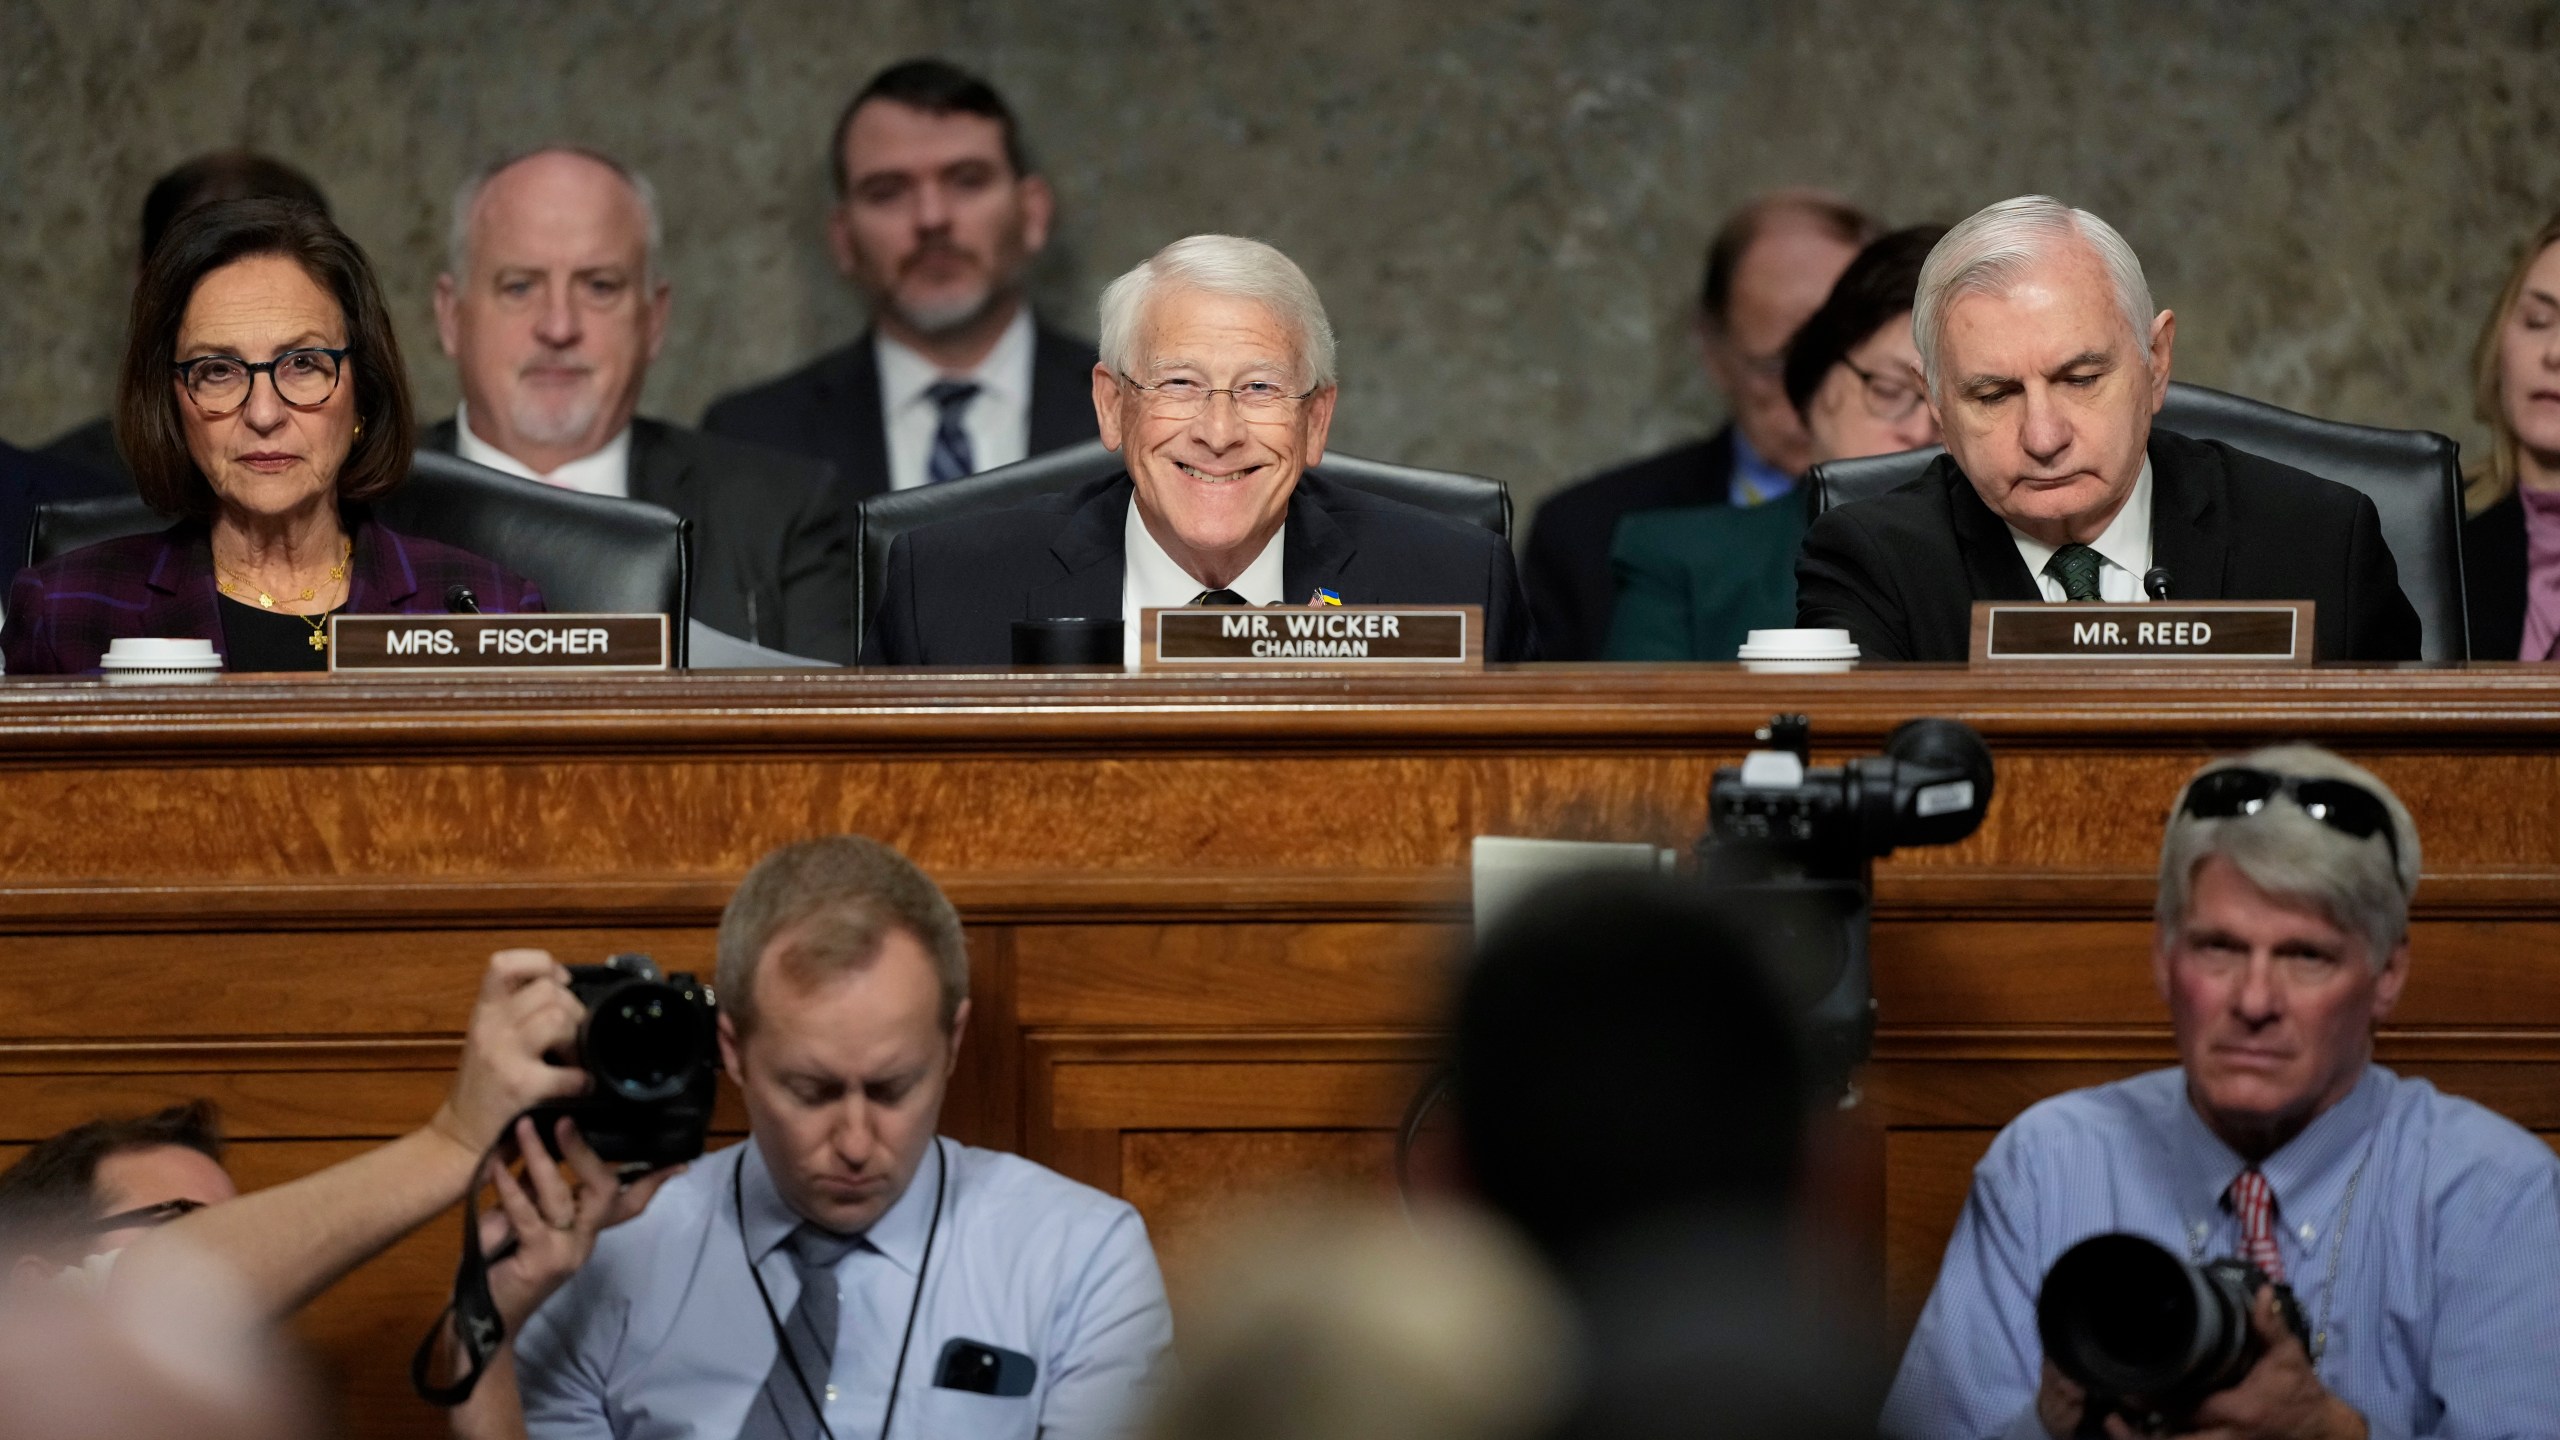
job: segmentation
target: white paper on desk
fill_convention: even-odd
[[[843,668],[836,663],[797,655],[761,646],[689,619],[687,623],[688,669],[703,670],[794,668]]]

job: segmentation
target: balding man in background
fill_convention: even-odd
[[[456,361],[463,396],[455,417],[430,429],[425,444],[508,473],[566,488],[657,503],[693,522],[693,618],[716,630],[777,650],[840,664],[852,659],[852,571],[848,528],[824,464],[635,415],[650,363],[663,346],[672,297],[659,257],[660,229],[654,190],[642,175],[595,151],[553,146],[504,160],[465,181],[455,198],[449,267],[436,284],[436,314],[443,350]]]
[[[2309,600],[2315,602],[2315,657],[2324,660],[2417,660],[2422,626],[2398,582],[2373,501],[2354,489],[2218,443],[2193,440],[2153,426],[2170,377],[2175,315],[2154,308],[2138,257],[2105,220],[2041,195],[1995,203],[1954,227],[1929,255],[1915,297],[1912,331],[1947,451],[1911,486],[1824,514],[1806,535],[1797,570],[1799,625],[1846,628],[1867,659],[1965,661],[1974,601],[2144,601],[2150,572],[2164,569],[2175,600]]]
[[[1544,659],[1598,660],[1606,647],[1616,591],[1609,559],[1618,524],[1632,512],[1711,505],[1755,505],[1790,493],[1810,459],[1807,431],[1783,389],[1785,347],[1863,246],[1881,231],[1875,221],[1841,199],[1813,190],[1790,189],[1759,196],[1734,213],[1717,232],[1708,251],[1697,330],[1706,368],[1728,408],[1729,422],[1712,436],[1601,474],[1554,495],[1539,508],[1524,552],[1523,575]]]

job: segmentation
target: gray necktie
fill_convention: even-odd
[[[962,417],[981,387],[973,382],[945,380],[931,385],[926,394],[938,408],[938,421],[928,459],[928,483],[937,484],[964,477],[975,472],[973,448]]]
[[[776,1358],[740,1432],[740,1440],[822,1440],[826,1432],[810,1402],[813,1394],[823,1406],[830,1379],[837,1335],[840,1299],[834,1268],[847,1252],[863,1243],[861,1238],[844,1236],[804,1223],[792,1232],[781,1247],[791,1258],[801,1285],[799,1297],[784,1326],[790,1348],[787,1354],[778,1345]],[[799,1360],[799,1373],[794,1375],[791,1357]]]
[[[2069,601],[2098,601],[2101,597],[2097,580],[2104,559],[2093,547],[2075,542],[2066,544],[2055,551],[2044,567],[2045,573],[2057,579],[2062,585]]]

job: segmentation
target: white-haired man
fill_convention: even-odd
[[[850,661],[855,644],[849,530],[832,477],[823,463],[635,415],[649,366],[663,345],[673,296],[658,259],[659,225],[653,189],[642,176],[601,153],[552,146],[501,160],[467,179],[454,198],[450,262],[436,286],[436,314],[442,347],[455,363],[463,397],[454,417],[429,428],[423,444],[508,473],[569,489],[650,501],[693,521],[691,616],[709,627],[775,649],[837,663]]]
[[[1125,471],[1003,513],[930,525],[897,537],[888,555],[885,595],[863,649],[867,663],[1001,666],[1010,659],[1010,623],[1016,619],[1120,617],[1131,656],[1141,609],[1196,604],[1305,604],[1323,590],[1349,604],[1481,604],[1489,659],[1528,659],[1530,630],[1509,547],[1492,531],[1308,474],[1322,459],[1337,398],[1334,333],[1304,272],[1275,248],[1237,236],[1197,235],[1173,243],[1111,284],[1101,302],[1101,359],[1092,372],[1092,399],[1105,445],[1121,454]]]
[[[2295,1339],[2264,1290],[2249,1320],[2266,1349],[2240,1378],[2174,1420],[2182,1432],[2227,1437],[2521,1437],[2560,1434],[2560,1161],[2528,1132],[2484,1108],[2372,1063],[2373,1034],[2409,981],[2408,903],[2421,869],[2417,832],[2402,802],[2372,774],[2322,749],[2289,745],[2207,765],[2183,790],[2163,838],[2152,971],[2172,1019],[2181,1065],[2043,1101],[2004,1129],[1984,1159],[1887,1405],[1882,1430],[1891,1437],[2134,1435],[2120,1413],[2086,1418],[2087,1396],[2045,1358],[2036,1317],[2040,1282],[2067,1249],[2099,1233],[2130,1232],[2193,1262],[2234,1255],[2293,1287],[2310,1338]]]
[[[2024,196],[1990,206],[1955,226],[1934,249],[1920,277],[1912,325],[1947,453],[1911,486],[1822,516],[1807,535],[1797,566],[1799,624],[1847,629],[1868,659],[1961,661],[1967,657],[1973,601],[2144,601],[2148,574],[2165,569],[2176,600],[2313,600],[2318,659],[2387,661],[2419,658],[2420,622],[2403,593],[2372,502],[2354,490],[2215,442],[2199,442],[2152,426],[2169,382],[2176,317],[2153,306],[2137,257],[2107,222],[2044,196]]]

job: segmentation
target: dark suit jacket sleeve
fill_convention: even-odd
[[[1497,541],[1493,548],[1493,563],[1489,577],[1486,610],[1487,637],[1490,648],[1489,659],[1501,661],[1529,661],[1539,658],[1539,638],[1521,588],[1518,572],[1508,546]]]
[[[1906,604],[1898,594],[1885,550],[1852,513],[1853,507],[1845,507],[1818,517],[1806,536],[1796,562],[1797,626],[1805,628],[1843,628],[1860,648],[1862,659],[1908,661],[1912,652],[1904,615]]]
[[[797,655],[843,663],[853,660],[858,638],[852,633],[855,592],[851,539],[830,472],[827,482],[809,493],[800,508],[786,523],[780,578],[783,606],[782,649]]]
[[[868,667],[924,664],[914,593],[914,567],[909,534],[901,534],[892,540],[886,561],[881,601],[861,648],[860,663]]]
[[[2381,533],[2378,511],[2370,498],[2358,492],[2348,548],[2349,658],[2361,661],[2413,661],[2421,658],[2422,623],[2398,582],[2395,561]]]
[[[48,596],[32,570],[20,571],[10,586],[5,624],[0,624],[0,664],[9,675],[30,675],[63,673],[50,640]]]

